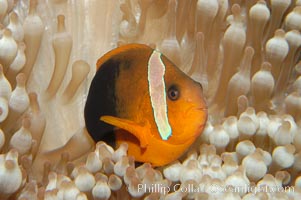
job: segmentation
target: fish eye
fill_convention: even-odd
[[[168,98],[173,101],[177,100],[180,96],[180,93],[178,89],[175,85],[172,85],[168,90]]]

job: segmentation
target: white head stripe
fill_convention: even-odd
[[[151,56],[150,57],[148,64],[148,76],[149,90],[150,98],[156,124],[161,137],[164,140],[166,140],[171,136],[172,132],[171,127],[168,121],[167,108],[166,98],[166,94],[164,78],[165,70],[165,66],[161,59],[161,53],[155,50],[154,50]]]

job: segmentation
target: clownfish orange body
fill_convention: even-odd
[[[109,52],[99,59],[97,63],[98,69],[92,81],[86,103],[85,108],[85,120],[87,129],[89,133],[95,141],[103,140],[112,145],[119,145],[124,142],[128,143],[128,155],[133,155],[136,161],[143,162],[148,162],[155,166],[161,166],[169,163],[177,159],[182,155],[201,133],[205,125],[207,118],[207,107],[203,97],[201,85],[194,81],[180,70],[169,60],[159,52],[145,45],[139,44],[130,44],[115,49]]]

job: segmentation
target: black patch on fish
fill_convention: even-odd
[[[119,75],[119,71],[120,61],[109,59],[104,63],[100,66],[93,79],[91,83],[85,107],[84,113],[86,126],[89,133],[95,142],[102,140],[114,147],[115,145],[115,140],[114,127],[100,120],[100,117],[105,115],[116,116],[116,107],[115,86],[115,82]]]

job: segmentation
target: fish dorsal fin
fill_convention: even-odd
[[[99,59],[98,60],[96,65],[97,67],[97,69],[102,66],[102,64],[106,62],[107,60],[111,59],[111,58],[116,56],[122,54],[131,50],[138,49],[142,52],[143,51],[149,51],[153,50],[148,46],[143,44],[129,44],[131,45],[127,45],[121,46],[108,52],[105,54]]]
[[[123,129],[127,131],[133,135],[139,140],[141,149],[142,148],[146,148],[149,143],[148,139],[150,136],[150,125],[148,121],[144,126],[143,126],[136,123],[130,120],[120,118],[112,116],[103,116],[99,119],[107,123],[117,127]]]
[[[150,98],[154,116],[155,121],[160,135],[163,140],[167,140],[171,135],[172,134],[172,130],[168,120],[167,108],[166,97],[166,93],[164,77],[165,71],[165,66],[161,59],[161,53],[155,50],[154,50],[150,57],[148,64],[148,76],[149,90]]]

